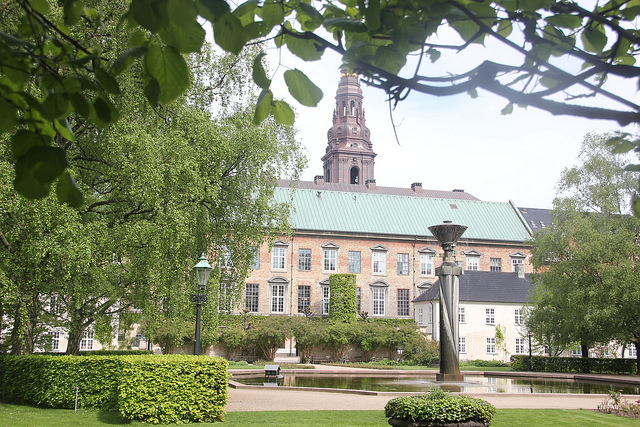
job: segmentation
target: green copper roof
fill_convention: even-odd
[[[300,230],[316,230],[340,232],[416,236],[432,236],[427,227],[449,220],[469,227],[461,239],[474,239],[512,241],[522,242],[530,237],[528,228],[524,223],[517,209],[512,202],[506,203],[390,195],[333,191],[298,189],[293,194],[293,211],[291,220],[294,228]],[[288,201],[292,189],[279,187],[275,191],[276,200],[280,202]]]

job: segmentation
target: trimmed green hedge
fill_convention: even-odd
[[[475,422],[488,424],[496,411],[495,407],[486,401],[464,395],[454,396],[439,389],[424,395],[392,398],[385,407],[385,417],[439,423],[458,423]]]
[[[77,386],[79,407],[118,410],[124,418],[156,423],[172,423],[222,420],[228,395],[227,388],[228,380],[227,361],[220,358],[169,355],[165,356],[28,356],[0,356],[0,401],[59,408],[74,408]]]
[[[330,321],[348,323],[355,323],[357,316],[356,307],[357,309],[357,297],[356,274],[333,274],[329,277],[330,287],[329,316]]]
[[[82,351],[78,352],[77,356],[98,356],[96,355],[105,356],[113,356],[120,355],[118,356],[141,355],[152,355],[155,353],[151,350],[93,350],[89,351]],[[65,356],[68,354],[57,352],[41,352],[31,354],[34,355],[61,356]]]
[[[571,357],[559,357],[533,356],[531,366],[532,371],[541,372],[578,373],[619,374],[635,375],[637,373],[636,360],[631,359],[593,358]],[[526,371],[528,368],[527,364],[528,356],[520,355],[511,356],[511,369],[514,371]]]

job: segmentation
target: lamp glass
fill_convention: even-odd
[[[211,264],[210,266],[204,254],[202,254],[198,262],[193,268],[196,274],[197,283],[199,287],[205,287],[208,281],[209,276],[212,269]]]

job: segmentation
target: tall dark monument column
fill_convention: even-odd
[[[442,224],[429,227],[430,231],[436,238],[444,250],[443,263],[436,270],[436,274],[439,278],[440,294],[439,304],[440,308],[440,372],[436,377],[438,382],[462,382],[465,378],[460,374],[458,349],[459,329],[458,315],[459,299],[459,277],[462,273],[462,268],[457,265],[454,253],[454,248],[467,227],[463,225],[453,224],[448,220]]]

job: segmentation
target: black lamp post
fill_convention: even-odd
[[[529,355],[527,367],[528,369],[528,371],[532,371],[532,346],[531,342],[532,338],[532,334],[529,330],[528,335]]]
[[[200,325],[201,309],[202,303],[208,301],[208,295],[204,294],[209,275],[212,269],[203,253],[200,258],[198,263],[192,268],[195,272],[198,286],[198,294],[191,294],[191,301],[196,303],[197,310],[196,313],[195,341],[194,346],[194,355],[200,355]]]

